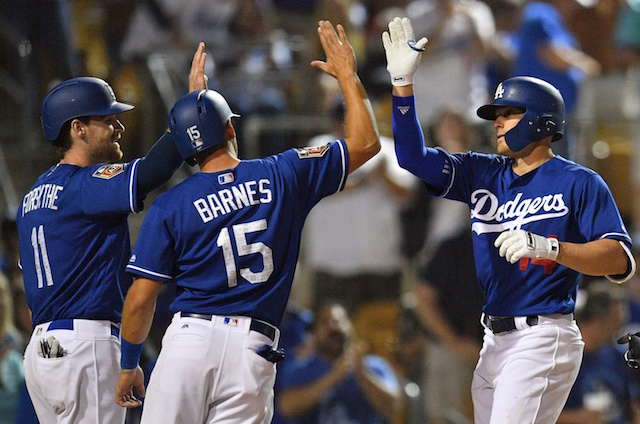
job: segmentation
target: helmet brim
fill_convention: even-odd
[[[478,108],[476,114],[481,118],[487,120],[493,121],[496,119],[497,115],[497,111],[498,105],[489,104],[488,105],[484,105]]]
[[[93,111],[89,111],[90,115],[87,116],[105,116],[114,114],[118,114],[124,112],[134,109],[134,106],[128,104],[115,101],[110,105],[106,108]]]

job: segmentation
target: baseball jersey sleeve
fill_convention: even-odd
[[[167,227],[167,224],[161,208],[154,204],[150,208],[142,224],[133,255],[130,259],[126,269],[129,274],[139,277],[148,278],[152,280],[164,283],[169,282],[173,279],[174,249],[174,243]]]
[[[590,241],[602,238],[610,238],[625,242],[631,248],[631,240],[627,232],[619,212],[612,194],[601,176],[594,173],[589,177],[586,180],[576,199],[576,211],[580,229],[586,240]]]
[[[632,241],[626,229],[610,189],[600,175],[593,173],[586,181],[576,201],[579,206],[577,216],[580,230],[587,241],[607,238],[619,241],[623,247],[628,258],[629,266],[626,273],[606,276],[610,281],[620,283],[627,281],[635,272],[636,267],[634,258],[631,252]]]
[[[348,172],[348,150],[344,141],[340,139],[324,145],[291,149],[279,155],[270,158],[281,177],[291,185],[290,189],[295,191],[299,202],[305,205],[306,213],[323,198],[343,190],[347,180]],[[340,167],[334,166],[338,162]],[[337,167],[340,172],[335,172]]]
[[[451,165],[447,162],[448,156],[442,150],[426,147],[421,127],[417,117],[414,96],[406,97],[399,97],[393,96],[393,104],[392,123],[396,154],[399,165],[425,182],[430,191],[441,192],[445,190],[450,179]]]
[[[137,213],[142,211],[143,207],[142,199],[137,199],[137,169],[139,158],[130,163],[102,164],[88,168],[86,172],[91,173],[83,179],[81,191],[82,195],[81,200],[84,213],[91,215],[97,215],[116,212],[128,213],[132,212]]]

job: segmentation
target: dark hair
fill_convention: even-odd
[[[319,316],[321,311],[335,307],[341,308],[345,310],[349,319],[351,319],[351,315],[348,310],[343,303],[335,299],[329,298],[320,300],[315,306],[314,304],[312,311],[314,319],[310,327],[313,331],[315,328],[318,321],[317,319]]]
[[[55,151],[59,158],[63,158],[67,151],[71,149],[72,145],[70,134],[71,124],[74,119],[77,119],[87,125],[90,121],[90,117],[86,116],[71,119],[64,123],[57,138],[52,142]]]

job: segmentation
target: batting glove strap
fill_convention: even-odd
[[[427,40],[425,37],[416,42],[412,25],[409,19],[397,17],[388,24],[389,30],[383,33],[382,39],[387,61],[387,69],[391,77],[392,86],[403,86],[413,84],[413,76],[421,59]]]
[[[124,339],[121,339],[121,362],[120,360],[121,369],[126,370],[135,369],[138,365],[141,355],[144,343],[137,344],[133,344],[129,342]]]
[[[499,254],[512,264],[524,257],[528,258],[556,260],[559,252],[559,243],[557,239],[553,238],[546,238],[530,232],[522,230],[509,230],[500,234],[493,245],[499,249]]]

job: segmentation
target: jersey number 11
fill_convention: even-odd
[[[44,285],[43,280],[43,268],[44,270],[44,277],[46,278],[47,286],[53,286],[53,280],[45,239],[43,226],[41,225],[38,227],[32,227],[31,239],[34,255],[35,267],[38,283],[38,288],[43,288]]]

